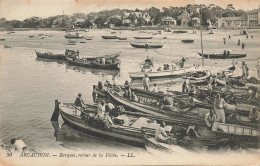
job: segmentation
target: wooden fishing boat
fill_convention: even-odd
[[[179,153],[183,153],[187,154],[191,152],[181,146],[175,145],[170,145],[165,143],[157,142],[153,136],[149,136],[143,129],[142,131],[142,135],[145,147],[148,152],[153,154],[164,153],[175,153],[175,154]]]
[[[5,41],[5,39],[3,38],[1,38],[0,41]]]
[[[37,56],[37,58],[41,58],[52,59],[65,60],[65,55],[63,54],[54,54],[51,52],[44,52],[46,53],[39,52],[35,50],[35,52]]]
[[[115,36],[110,36],[112,35],[108,36],[103,36],[102,34],[102,38],[105,39],[119,39],[119,37]]]
[[[206,70],[202,71],[200,71],[185,75],[187,76],[182,79],[188,79],[188,78],[190,79],[190,83],[193,84],[200,84],[207,83],[211,75],[210,71]]]
[[[214,34],[214,30],[212,28],[209,33],[210,34]]]
[[[256,129],[250,127],[238,125],[232,124],[223,123],[215,122],[218,129],[217,131],[212,131],[214,132],[221,135],[232,135],[240,137],[240,136],[245,138],[247,137],[258,138],[260,135],[259,131]]]
[[[246,53],[242,54],[233,54],[231,53],[229,57],[230,58],[225,57],[223,53],[221,54],[222,53],[218,54],[209,53],[211,54],[207,53],[204,53],[203,56],[204,58],[219,59],[232,59],[243,58],[247,56],[247,55]],[[201,53],[197,53],[201,56],[203,55]]]
[[[172,107],[172,110],[169,110],[163,107],[162,109],[160,106],[161,102],[162,102],[165,95],[157,93],[147,92],[143,93],[138,93],[138,91],[132,88],[132,92],[136,92],[135,93],[138,99],[138,101],[133,101],[126,97],[124,97],[119,93],[118,92],[108,88],[107,92],[113,101],[117,101],[116,102],[121,104],[138,112],[141,112],[145,114],[159,117],[164,118],[169,118],[170,116],[171,121],[182,121],[182,123],[186,123],[187,119],[192,119],[192,123],[201,124],[203,123],[203,118],[199,117],[196,116],[198,115],[186,113],[181,109],[176,107]],[[174,97],[174,105],[182,100],[184,100],[184,96],[182,99],[180,96],[179,96]],[[192,107],[189,103],[183,106],[187,108],[189,108],[188,109]],[[174,96],[169,96],[172,97]]]
[[[127,40],[127,38],[125,37],[119,37],[119,40]]]
[[[69,39],[76,38],[76,39],[79,38],[84,38],[84,36],[83,35],[79,33],[72,34],[68,33],[70,34],[66,34],[64,37]]]
[[[69,39],[68,45],[76,45],[76,41],[70,40]]]
[[[138,80],[143,79],[145,75],[149,75],[148,76],[152,82],[152,79],[165,78],[180,78],[184,76],[188,73],[193,73],[194,71],[198,71],[203,69],[198,69],[197,66],[191,66],[193,67],[188,67],[172,70],[153,71],[143,72],[130,72],[129,75],[132,80]]]
[[[29,35],[29,38],[31,38],[35,36],[36,35]]]
[[[112,31],[111,34],[116,34],[116,31]]]
[[[188,40],[180,40],[184,43],[193,43],[194,41],[195,40],[191,40],[187,39]]]
[[[154,37],[150,36],[139,36],[141,37],[137,36],[134,36],[135,39],[152,39]]]
[[[13,31],[9,31],[11,32],[7,32],[7,34],[12,34],[16,32]]]
[[[153,63],[151,59],[147,56],[147,58],[141,63],[140,67],[142,72],[144,72],[151,71],[153,67]]]
[[[188,33],[188,31],[182,30],[177,30],[173,31],[173,33]]]
[[[69,56],[66,56],[66,61],[70,64],[78,66],[93,68],[102,69],[118,70],[120,67],[120,60],[117,59],[117,57],[121,54],[119,53],[115,54],[107,55],[100,57],[85,58],[81,59]],[[100,59],[105,59],[105,64],[102,64],[100,61]]]
[[[88,37],[89,38],[84,38],[87,40],[94,40],[92,38]]]
[[[6,44],[5,43],[4,48],[13,48],[13,44]]]
[[[137,48],[143,48],[147,49],[148,47],[148,49],[157,48],[161,48],[164,46],[162,44],[158,44],[146,43],[130,43],[131,46]]]
[[[153,129],[155,130],[160,124],[150,123],[148,122],[149,118],[140,117],[125,115],[123,114],[115,117],[112,125],[107,129],[106,129],[101,126],[95,124],[94,115],[97,113],[96,106],[86,105],[84,112],[81,107],[77,107],[71,103],[61,103],[59,106],[60,113],[62,118],[67,124],[73,128],[82,132],[88,134],[101,138],[119,142],[136,146],[144,147],[141,131],[142,127]],[[84,116],[90,117],[87,120],[82,117]]]

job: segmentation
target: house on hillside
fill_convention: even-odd
[[[200,19],[197,17],[193,17],[192,20],[192,26],[194,26],[195,27],[200,25]]]
[[[120,20],[121,19],[123,18],[119,15],[114,15],[110,18],[116,18]]]
[[[255,9],[253,10],[248,12],[247,15],[248,25],[251,26],[259,26],[260,24],[260,9]]]
[[[78,19],[77,17],[77,19],[74,23],[75,26],[79,26],[85,23],[85,20],[83,19]]]
[[[134,12],[137,18],[138,18],[142,17],[142,13],[140,12]]]
[[[143,16],[144,19],[146,23],[147,24],[151,23],[151,18],[149,14],[148,13],[144,13]]]
[[[189,13],[185,10],[184,10],[182,14],[177,17],[177,24],[181,26],[188,26],[189,21],[191,21],[191,18]]]
[[[222,17],[218,19],[217,24],[218,27],[240,27],[247,26],[247,18],[245,17]]]
[[[165,16],[167,17],[163,17],[161,21],[162,25],[171,25],[176,26],[177,22],[176,19],[172,18],[173,17]]]
[[[131,19],[130,21],[129,17],[131,13],[129,12],[125,12],[123,16],[122,17],[122,24],[125,25],[130,25],[131,23]]]
[[[206,7],[206,5],[199,5],[195,4],[197,5],[187,5],[187,11],[191,14],[189,15],[193,15],[195,13],[199,13],[200,9]]]

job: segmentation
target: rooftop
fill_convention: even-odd
[[[167,16],[165,17],[164,18],[163,16],[162,21],[174,21],[175,19],[171,17]]]
[[[248,12],[249,13],[255,13],[260,12],[260,9],[255,9]]]
[[[220,18],[219,19],[219,20],[230,21],[247,21],[247,18],[245,17],[222,17]]]

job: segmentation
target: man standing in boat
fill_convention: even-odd
[[[249,77],[248,76],[248,70],[249,70],[247,66],[247,65],[243,59],[242,64],[242,72],[243,70],[242,76],[245,78]]]
[[[146,42],[145,46],[146,52],[148,52],[149,46]]]
[[[159,127],[156,129],[155,134],[155,140],[159,142],[168,143],[169,143],[169,139],[167,139],[168,136],[164,128],[165,127],[165,123],[166,122],[162,121]]]
[[[142,82],[144,87],[144,90],[147,91],[148,91],[150,82],[150,80],[147,74],[145,74],[145,77],[144,77]]]
[[[85,106],[85,104],[81,97],[83,96],[81,95],[83,94],[79,93],[75,100],[74,104],[78,107],[83,107],[84,104]]]
[[[208,128],[212,129],[213,125],[214,122],[218,120],[217,119],[216,114],[215,114],[213,109],[210,109],[210,112],[206,114],[205,119],[204,119],[206,124],[208,127]]]
[[[224,99],[223,99],[219,93],[218,93],[216,97],[215,96],[214,105],[214,109],[217,117],[217,121],[224,123],[225,123],[225,115],[224,108],[226,107],[226,103]]]

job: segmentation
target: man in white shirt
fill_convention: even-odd
[[[215,99],[214,102],[214,109],[217,117],[217,121],[220,122],[225,123],[225,115],[224,108],[226,107],[226,103],[224,99],[222,98],[220,94],[218,94]]]
[[[99,114],[104,115],[105,111],[105,102],[103,99],[98,105],[97,109],[98,113]]]
[[[213,109],[210,109],[210,112],[206,114],[205,119],[204,119],[207,126],[212,129],[212,126],[215,121],[217,121],[217,118],[215,114]]]
[[[165,142],[167,138],[167,132],[166,134],[164,127],[165,127],[165,123],[164,120],[156,130],[155,133],[155,140],[159,142]]]
[[[144,77],[142,82],[144,87],[144,90],[147,91],[148,91],[149,86],[150,82],[150,80],[148,76],[149,75],[145,75],[145,77]]]
[[[153,88],[152,92],[154,93],[158,93],[158,87],[155,82]]]
[[[16,138],[12,138],[14,139],[10,139],[12,140],[10,141],[15,151],[20,152],[21,152],[27,149],[27,145],[21,140],[17,140]]]

